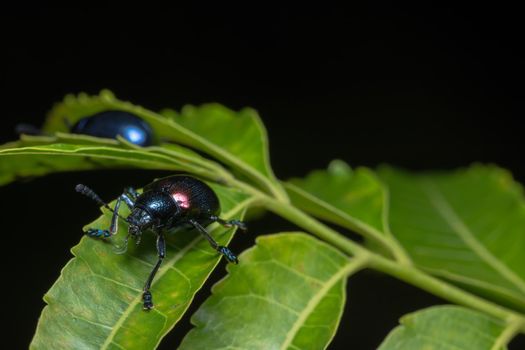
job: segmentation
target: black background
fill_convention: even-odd
[[[344,8],[317,7],[207,6],[188,8],[147,7],[111,9],[104,7],[55,8],[22,6],[4,9],[0,15],[2,106],[1,143],[15,138],[13,127],[20,121],[41,124],[47,110],[66,93],[84,91],[95,93],[102,88],[111,88],[119,97],[153,109],[216,101],[233,108],[252,106],[259,111],[269,131],[272,163],[279,178],[305,175],[311,169],[325,167],[332,158],[341,158],[353,165],[375,166],[384,162],[412,169],[449,169],[479,161],[496,163],[511,170],[519,181],[525,181],[521,119],[523,112],[523,23],[518,8],[473,6],[451,7],[426,2],[426,6],[375,3],[368,8],[352,4]],[[83,225],[98,215],[98,209],[72,190],[77,182],[89,183],[106,198],[114,198],[125,185],[141,186],[160,174],[156,172],[136,171],[106,171],[91,173],[56,174],[25,183],[16,183],[0,188],[2,204],[2,261],[4,330],[17,348],[28,347],[43,303],[41,298],[70,257],[69,248],[77,242]],[[443,301],[389,278],[365,271],[350,279],[348,301],[342,322],[331,349],[374,349],[403,314]],[[239,251],[253,244],[253,235],[295,228],[276,217],[268,216],[250,225],[252,236],[238,237],[233,246]],[[167,337],[161,348],[175,348],[189,327],[188,316],[184,318],[180,330]],[[199,305],[212,284],[225,273],[222,265],[196,298]],[[514,350],[525,346],[522,337],[512,343]]]

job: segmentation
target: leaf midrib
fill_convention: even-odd
[[[63,149],[51,148],[44,146],[28,146],[30,147],[12,148],[0,150],[0,155],[4,156],[11,155],[59,155],[63,155],[72,156],[77,155],[97,157],[101,157],[120,159],[131,159],[134,161],[155,162],[159,162],[159,164],[166,164],[162,160],[171,163],[177,163],[176,159],[159,154],[156,153],[112,147],[102,146],[94,146],[80,147],[73,149]],[[104,154],[92,153],[82,153],[85,152],[97,152],[99,151],[105,151],[112,152],[117,154],[120,153],[124,155],[132,155],[139,154],[145,157],[150,157],[156,160],[144,159],[134,159],[130,157],[123,157],[111,156]]]
[[[356,257],[352,259],[346,264],[342,266],[338,272],[333,275],[330,279],[326,281],[322,287],[310,300],[307,305],[299,314],[297,319],[294,323],[292,327],[288,332],[284,341],[280,348],[280,349],[284,350],[290,347],[298,332],[304,323],[323,299],[323,298],[334,285],[346,276],[350,275],[363,267],[368,259],[364,256]]]
[[[102,343],[101,349],[107,349],[110,344],[114,343],[114,338],[116,334],[120,331],[121,327],[128,318],[131,313],[140,302],[142,298],[141,294],[137,292],[137,295],[132,301],[121,315],[118,320],[112,328],[111,331],[103,344]],[[181,250],[172,258],[166,261],[165,265],[163,269],[158,271],[155,281],[152,284],[152,286],[161,279],[166,272],[169,271],[169,267],[174,264],[183,257],[186,252],[196,244],[198,243],[201,238],[197,237],[188,244],[188,245]],[[154,309],[155,312],[159,310]]]
[[[430,180],[420,181],[421,187],[432,205],[449,226],[479,258],[490,266],[502,276],[518,288],[523,293],[525,293],[525,281],[518,275],[494,256],[487,248],[482,245],[454,210],[450,204],[442,194],[438,190],[436,185]]]

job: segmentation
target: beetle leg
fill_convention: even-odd
[[[94,229],[90,228],[86,233],[89,237],[102,237],[106,238],[111,236],[115,234],[118,230],[118,219],[119,217],[126,221],[126,218],[122,217],[119,213],[121,203],[122,199],[131,210],[134,205],[134,201],[129,198],[125,193],[118,197],[114,208],[112,208],[105,202],[92,190],[84,185],[80,184],[75,187],[76,191],[90,198],[96,202],[100,205],[105,207],[113,213],[109,230]]]
[[[133,187],[128,187],[124,190],[124,194],[125,194],[134,201],[138,198],[139,194]]]
[[[247,230],[247,227],[245,223],[239,220],[224,220],[217,216],[213,215],[209,217],[209,219],[222,225],[229,228],[234,226],[239,228],[240,230],[245,231]]]
[[[121,197],[119,197],[116,202],[115,207],[112,211],[113,211],[112,217],[109,229],[103,230],[104,229],[99,229],[89,228],[86,232],[86,233],[89,237],[100,238],[100,237],[107,238],[115,234],[118,230],[118,214],[121,202]]]
[[[117,200],[114,208],[110,226],[109,231],[110,234],[113,235],[118,231],[118,214],[120,207],[121,202],[121,198],[120,196]]]
[[[111,236],[109,230],[108,230],[90,228],[84,233],[90,237],[95,238],[101,238],[99,237],[107,238]]]
[[[202,225],[194,219],[191,219],[187,221],[198,230],[207,239],[211,246],[225,257],[229,262],[237,264],[238,260],[235,254],[228,248],[224,246],[219,246],[219,245]]]
[[[133,209],[135,200],[135,198],[133,198],[127,193],[125,192],[118,198],[124,200],[125,204],[127,205],[130,210]]]
[[[130,198],[126,192],[128,190],[125,190],[118,198],[114,208],[113,210],[113,214],[111,224],[109,231],[110,231],[111,235],[114,235],[118,230],[118,217],[120,217],[119,212],[120,205],[121,201],[125,201],[124,202],[128,207],[131,211],[133,209],[135,200]]]
[[[144,302],[143,307],[144,310],[150,310],[154,305],[152,299],[152,295],[150,291],[151,285],[154,278],[165,256],[166,249],[166,245],[165,240],[163,234],[159,232],[157,237],[157,241],[156,245],[157,247],[158,259],[156,264],[150,274],[145,284],[142,297]]]
[[[128,193],[128,189],[125,189],[123,194],[118,198],[117,203],[119,203],[122,199],[124,202],[130,210],[132,210],[135,204],[135,199],[137,198],[129,198],[133,195]],[[122,254],[126,252],[127,250],[130,235],[129,231],[124,240],[124,244],[121,246],[116,246],[116,250],[115,250],[117,254]],[[140,236],[137,237],[136,244],[138,245],[140,242]],[[115,232],[117,231],[116,229]]]

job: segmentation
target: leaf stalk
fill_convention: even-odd
[[[266,209],[286,219],[327,242],[347,254],[359,259],[362,263],[363,268],[370,268],[382,272],[419,288],[451,302],[478,310],[502,320],[513,329],[519,329],[520,332],[525,333],[525,315],[499,305],[432,276],[425,272],[411,265],[389,259],[371,251],[334,230],[289,203],[277,200],[256,189],[245,183],[232,179],[230,184],[254,196],[257,203]]]

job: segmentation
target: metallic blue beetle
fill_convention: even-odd
[[[219,199],[213,190],[205,183],[193,177],[185,175],[174,175],[157,180],[145,186],[141,194],[129,187],[117,200],[113,209],[92,190],[83,184],[76,185],[76,191],[88,197],[113,212],[111,223],[109,229],[88,229],[86,234],[91,237],[98,237],[107,238],[113,236],[118,230],[117,226],[119,217],[128,223],[128,234],[126,238],[126,244],[130,236],[136,239],[137,245],[143,232],[149,230],[156,234],[158,259],[145,283],[143,291],[143,310],[149,310],[154,306],[150,290],[153,279],[161,264],[166,252],[166,245],[164,235],[171,229],[179,227],[192,227],[202,234],[214,249],[221,254],[230,262],[237,263],[237,258],[229,248],[219,245],[207,231],[205,227],[212,222],[216,222],[227,227],[235,226],[246,231],[246,225],[238,220],[224,220],[219,217],[220,211]],[[127,217],[123,217],[118,213],[122,201],[130,208],[131,212]]]
[[[116,110],[110,110],[97,113],[93,115],[85,117],[79,120],[73,125],[68,125],[71,133],[77,134],[81,134],[105,138],[115,138],[119,135],[131,143],[144,147],[154,144],[154,134],[151,126],[142,119],[128,112]],[[19,124],[16,128],[17,133],[22,134],[40,135],[44,133],[41,130],[31,125],[25,124]]]
[[[150,126],[142,119],[130,113],[122,111],[106,111],[87,117],[81,119],[71,127],[70,132],[77,134],[83,134],[105,138],[115,138],[119,135],[131,143],[141,146],[150,146],[153,142],[153,132]]]

